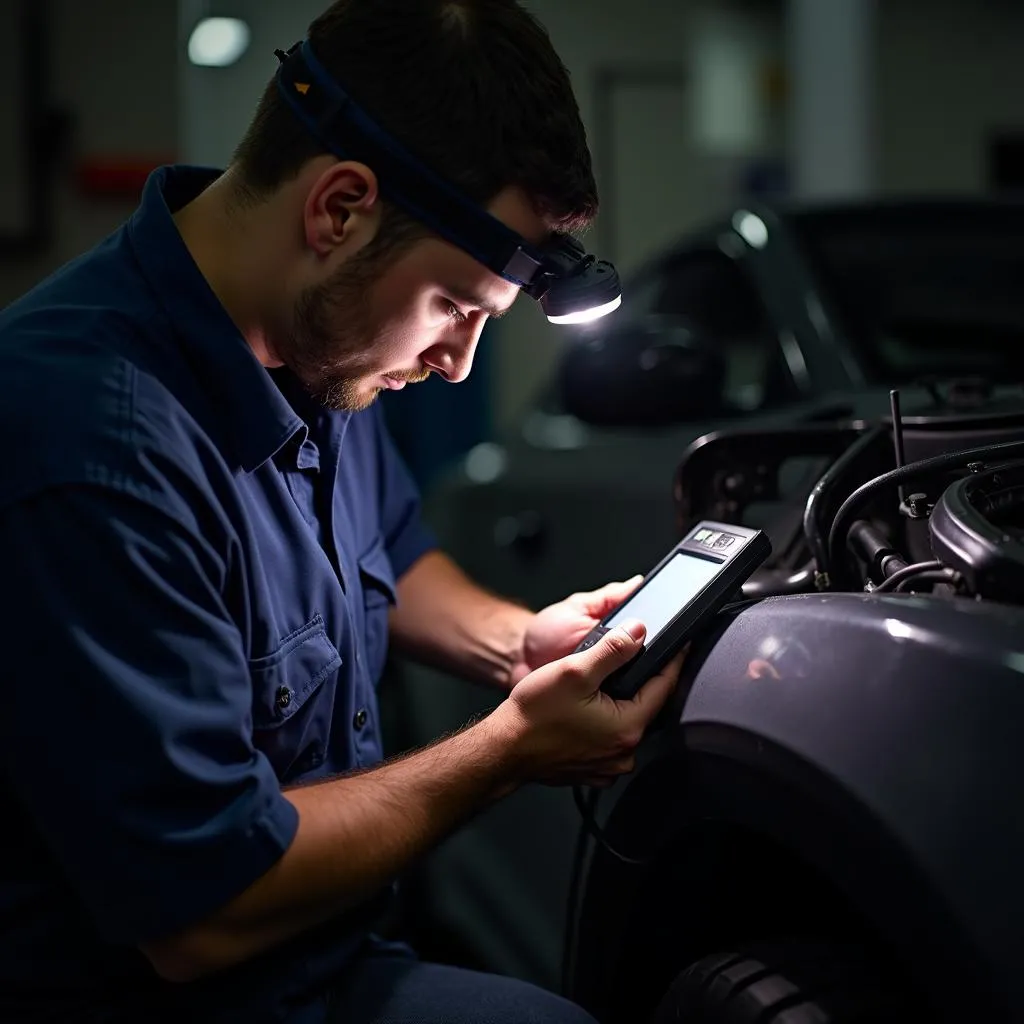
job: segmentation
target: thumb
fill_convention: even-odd
[[[638,620],[628,620],[619,626],[610,630],[589,650],[582,653],[581,658],[585,659],[587,673],[594,681],[601,681],[612,672],[629,662],[639,651],[646,634],[646,627]]]

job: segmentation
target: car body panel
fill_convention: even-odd
[[[902,595],[821,594],[769,598],[728,618],[691,662],[646,773],[669,763],[684,796],[671,812],[692,823],[727,822],[766,839],[826,876],[922,991],[945,992],[943,1014],[955,1007],[991,1008],[973,1019],[1024,1020],[1024,995],[1016,982],[1024,946],[1024,890],[1018,882],[1024,851],[1024,823],[1015,812],[1014,795],[1024,788],[1024,759],[1019,725],[1024,715],[1024,609],[969,600]],[[606,865],[590,874],[582,916],[588,927],[576,957],[575,994],[602,1018],[638,960],[655,956],[652,927],[638,928],[629,907],[637,892],[616,908]],[[616,841],[627,835],[632,849],[656,849],[664,827],[666,785],[645,792],[641,775],[620,794],[606,831]],[[646,913],[653,917],[687,905],[687,885],[662,863],[645,883]],[[717,951],[702,945],[697,914],[677,922],[686,942],[705,954]],[[683,832],[673,847],[684,856],[689,841]]]

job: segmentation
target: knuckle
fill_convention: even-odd
[[[587,677],[587,672],[584,665],[574,660],[566,663],[562,671],[562,681],[565,685],[572,686],[580,685]]]
[[[641,729],[637,728],[632,728],[622,735],[622,748],[624,752],[632,752],[638,747],[643,737],[643,733]]]
[[[625,737],[619,737],[616,741],[607,748],[609,761],[614,762],[622,758],[630,755],[634,749]]]
[[[605,644],[607,649],[616,655],[623,655],[631,645],[623,632],[619,629],[615,629],[606,634],[605,639]]]

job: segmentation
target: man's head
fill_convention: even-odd
[[[285,103],[272,81],[235,156],[230,175],[233,205],[244,215],[272,203],[288,203],[301,222],[294,234],[295,257],[285,271],[290,300],[266,334],[273,358],[290,366],[310,389],[334,407],[356,409],[368,404],[390,382],[419,379],[432,369],[453,381],[466,377],[485,318],[511,306],[518,289],[384,199],[374,166],[330,156]],[[309,41],[320,63],[369,115],[428,167],[529,240],[539,244],[554,230],[578,230],[593,218],[598,202],[585,135],[566,71],[540,25],[513,0],[339,0],[309,27]]]

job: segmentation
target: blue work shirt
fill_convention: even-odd
[[[0,313],[0,430],[8,446],[0,482],[0,582],[7,649],[0,745],[0,1020],[145,1021],[320,1021],[323,987],[363,938],[370,911],[358,912],[210,979],[180,986],[161,981],[137,946],[198,923],[245,890],[277,862],[294,838],[298,815],[281,788],[378,762],[382,755],[376,687],[386,658],[388,609],[395,599],[395,582],[433,543],[420,521],[417,493],[374,408],[357,414],[327,412],[309,399],[288,371],[261,366],[191,259],[171,215],[204,188],[216,172],[178,167],[155,171],[133,216],[122,229]]]

